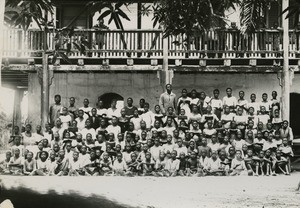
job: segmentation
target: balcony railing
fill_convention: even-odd
[[[259,30],[249,35],[241,34],[238,30],[228,29],[222,30],[212,30],[198,36],[188,37],[183,35],[173,36],[168,38],[168,55],[170,59],[183,59],[187,58],[191,59],[196,58],[215,59],[252,58],[264,58],[269,59],[281,57],[283,49],[282,43],[283,39],[281,30]],[[129,57],[134,58],[163,58],[163,35],[161,30],[101,30],[88,29],[84,30],[76,30],[73,36],[67,42],[79,44],[81,40],[86,40],[89,44],[84,54],[80,53],[72,43],[71,48],[72,53],[68,54],[70,58],[86,57],[87,58],[125,58]],[[40,57],[43,50],[44,38],[43,32],[38,30],[33,30],[25,31],[17,29],[9,29],[2,31],[4,34],[4,40],[3,57]],[[296,59],[300,51],[300,31],[292,30],[289,33],[289,57]],[[46,36],[47,47],[50,50],[54,48],[54,33],[49,32]],[[64,43],[63,48],[67,49],[67,43]]]

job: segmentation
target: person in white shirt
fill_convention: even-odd
[[[83,102],[83,104],[84,106],[79,108],[79,109],[84,111],[84,113],[86,113],[89,117],[91,114],[92,107],[89,106],[89,101],[86,97]]]
[[[122,110],[116,107],[117,103],[117,100],[113,99],[115,100],[112,100],[111,105],[111,109],[110,107],[107,111],[107,117],[109,118],[116,117],[118,117],[116,118],[121,117],[121,113],[119,112]]]
[[[182,153],[184,153],[186,156],[188,152],[187,151],[186,145],[185,147],[183,144],[183,142],[181,138],[180,137],[177,141],[177,145],[175,145],[174,149],[177,153],[179,155]]]
[[[114,134],[114,138],[117,138],[117,136],[120,132],[121,134],[121,127],[117,125],[118,120],[117,119],[116,117],[113,117],[111,121],[113,123],[106,128],[106,129],[108,133],[109,135],[109,133],[113,133]]]
[[[206,146],[210,147],[212,152],[215,151],[219,151],[221,147],[219,142],[218,141],[216,134],[213,134],[211,137],[211,143],[207,143],[209,144]]]
[[[68,175],[71,176],[79,176],[84,166],[83,165],[79,159],[79,153],[77,152],[73,152],[72,157],[73,158],[69,159],[69,168],[68,166],[69,171]]]
[[[245,94],[244,91],[240,91],[239,94],[239,98],[237,102],[237,107],[238,107],[242,108],[244,113],[242,114],[245,115],[246,115],[246,112],[248,108],[248,101],[244,99]]]
[[[259,115],[258,116],[258,120],[260,123],[261,121],[263,125],[263,129],[266,129],[266,126],[270,119],[270,117],[267,112],[265,108],[265,106],[261,106],[261,110]]]
[[[130,118],[130,123],[131,121],[134,125],[134,130],[137,131],[141,128],[140,125],[140,121],[141,123],[142,119],[138,112],[138,109],[135,109],[134,112],[134,114],[132,118]]]
[[[60,118],[62,123],[62,127],[65,129],[68,129],[72,120],[72,118],[70,114],[69,116],[68,109],[69,108],[63,107],[62,110],[62,115],[58,118]]]
[[[223,99],[223,106],[227,106],[229,107],[231,112],[235,111],[236,105],[237,105],[237,101],[236,97],[232,96],[232,88],[228,88],[226,89],[227,97],[226,95]]]
[[[212,151],[212,153],[211,157],[208,161],[207,170],[207,174],[210,175],[221,175],[221,162],[219,158],[218,159],[218,155],[217,151]]]
[[[102,100],[100,100],[102,99],[98,100],[97,106],[96,110],[97,108],[97,115],[102,117],[106,117],[107,115],[107,110],[108,109],[104,108],[104,104]]]
[[[84,112],[83,110],[79,110],[78,113],[78,118],[75,119],[77,123],[78,132],[79,131],[80,131],[85,128],[85,124],[87,119],[88,119],[88,115],[84,113]]]
[[[159,138],[155,138],[154,141],[154,147],[153,145],[150,149],[150,152],[155,162],[159,157],[160,152],[164,151],[163,150],[163,148],[160,144]]]
[[[224,107],[224,113],[221,117],[221,120],[223,124],[223,128],[227,128],[226,129],[230,128],[230,122],[234,120],[234,118],[235,114],[231,112],[230,111],[230,107],[226,105]]]
[[[144,106],[144,112],[140,115],[142,116],[140,116],[142,120],[146,123],[146,127],[147,129],[151,129],[152,126],[155,120],[153,112],[150,110],[149,109],[149,103],[145,103]]]
[[[254,115],[257,115],[260,110],[260,105],[257,101],[256,103],[256,94],[252,93],[250,96],[250,102],[248,102],[247,108],[250,109],[248,108],[253,107],[254,111]]]
[[[171,157],[167,162],[165,168],[167,177],[168,176],[176,176],[178,173],[180,162],[180,160],[176,158],[178,154],[176,150],[173,150],[171,153]]]
[[[269,113],[271,108],[272,104],[269,100],[268,102],[268,97],[267,93],[263,93],[262,96],[262,101],[258,104],[260,105],[260,109],[261,111],[263,106],[264,107],[266,112]]]
[[[190,109],[191,98],[187,96],[187,91],[188,90],[184,89],[182,91],[182,96],[178,99],[177,103],[177,107],[178,113],[178,115],[181,109],[184,109],[187,114],[189,114],[191,110]]]
[[[86,139],[87,134],[91,134],[93,140],[96,140],[96,132],[94,128],[91,128],[91,122],[88,118],[85,123],[85,128],[84,128],[80,131],[79,131],[82,135],[83,139]]]
[[[113,164],[112,168],[115,175],[123,176],[125,175],[128,168],[126,162],[124,161],[122,153],[117,153],[116,158],[116,159]]]

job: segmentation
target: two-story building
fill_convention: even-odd
[[[88,98],[94,107],[99,96],[103,98],[107,107],[113,98],[122,99],[132,97],[136,106],[140,98],[145,98],[150,104],[151,110],[158,102],[159,96],[164,90],[165,83],[172,83],[175,93],[179,96],[182,89],[202,91],[211,96],[214,89],[219,89],[223,98],[227,87],[233,88],[233,92],[237,97],[240,90],[244,90],[248,101],[251,93],[257,93],[257,100],[261,100],[261,95],[265,92],[269,94],[275,89],[281,96],[283,52],[283,43],[280,12],[281,8],[276,4],[272,4],[269,11],[266,11],[266,26],[248,35],[244,35],[230,24],[225,28],[219,29],[215,28],[197,37],[191,37],[187,45],[175,45],[174,41],[181,41],[187,37],[182,36],[163,38],[161,29],[152,27],[151,16],[139,16],[141,0],[129,6],[127,13],[131,20],[123,22],[125,30],[116,29],[114,23],[108,24],[105,18],[104,23],[109,29],[97,29],[93,28],[99,15],[91,16],[85,6],[87,1],[72,0],[68,1],[57,1],[54,19],[57,28],[68,26],[74,26],[76,30],[70,41],[78,42],[82,37],[91,44],[82,55],[74,46],[70,55],[71,64],[59,58],[54,65],[49,59],[49,102],[53,103],[54,94],[60,94],[62,98],[62,104],[68,106],[68,97],[76,97],[76,106],[81,107],[84,98]],[[24,91],[27,91],[28,101],[28,122],[35,124],[41,123],[42,105],[42,96],[45,92],[42,87],[43,58],[42,60],[43,43],[47,43],[51,50],[54,46],[54,34],[50,32],[45,35],[37,29],[24,30],[7,28],[4,30],[3,65],[1,73],[2,85],[16,90],[15,109],[15,123],[20,123],[20,102]],[[295,133],[300,135],[300,128],[296,128],[299,122],[300,86],[299,60],[300,32],[296,29],[290,29],[289,34],[289,61],[291,76],[291,98],[290,102],[291,112],[291,126],[295,129]],[[234,21],[235,15],[231,15],[229,19]],[[141,3],[152,4],[146,0]]]

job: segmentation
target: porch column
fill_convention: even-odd
[[[290,116],[290,83],[289,62],[289,26],[288,19],[285,19],[286,15],[285,15],[283,16],[282,16],[283,36],[283,60],[282,81],[282,85],[281,89],[282,93],[282,116],[283,120],[288,120],[289,122]],[[283,11],[287,8],[289,4],[289,0],[282,0],[282,11]]]
[[[5,0],[1,0],[3,1],[0,1],[0,49],[3,49],[3,43],[4,39],[3,41],[4,35],[3,37],[4,21],[5,4]],[[0,88],[2,85],[2,76],[1,74],[2,66],[3,50],[0,50]]]
[[[41,93],[41,117],[42,127],[46,126],[45,125],[49,120],[49,82],[49,78],[48,59],[48,53],[47,55],[44,51],[43,56],[43,65],[42,74]]]
[[[21,110],[21,103],[23,98],[24,92],[24,90],[20,89],[15,89],[14,103],[13,114],[13,126],[19,126],[17,127],[21,128],[21,121],[22,117]]]

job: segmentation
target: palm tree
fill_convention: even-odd
[[[49,13],[53,14],[53,5],[50,0],[25,0],[27,1],[19,0],[7,0],[6,4],[6,8],[9,10],[4,13],[10,18],[6,20],[8,20],[10,25],[14,26],[16,27],[21,26],[23,30],[27,31],[29,27],[32,22],[36,22],[40,29],[47,24],[46,20],[44,16],[45,13]]]

